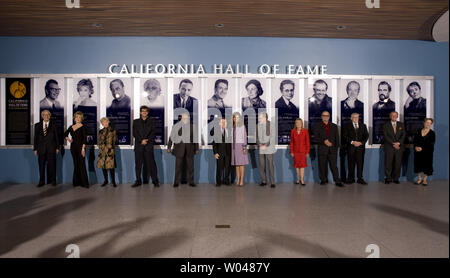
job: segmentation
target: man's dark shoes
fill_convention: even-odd
[[[137,187],[142,185],[142,183],[140,182],[136,182],[131,186],[133,187]]]
[[[357,181],[358,184],[367,185],[367,182],[362,179]]]
[[[341,182],[336,182],[336,184],[334,184],[338,187],[344,187],[343,183]]]

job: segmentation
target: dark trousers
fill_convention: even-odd
[[[111,169],[102,169],[103,174],[104,178],[104,180],[107,184],[108,182],[108,170],[109,170],[111,178],[112,183],[115,184],[115,169],[113,168]]]
[[[402,158],[404,149],[402,147],[400,150],[396,150],[390,147],[386,147],[384,151],[385,151],[385,176],[387,181],[391,181],[392,180],[396,181],[400,178]]]
[[[348,149],[348,181],[354,181],[354,174],[355,164],[357,168],[357,179],[359,180],[363,180],[363,170],[364,158],[365,150],[366,149],[357,147],[351,146]]]
[[[138,150],[140,151],[135,151],[135,167],[136,181],[140,183],[142,183],[142,171],[143,165],[146,165],[151,177],[154,184],[160,182],[158,181],[157,172],[157,166],[155,161],[154,156],[153,150]]]
[[[187,178],[189,184],[193,184],[194,182],[194,155],[190,156],[186,155],[182,157],[176,157],[175,175],[174,179],[174,183],[175,183],[179,184],[181,181],[181,177],[183,169],[183,163],[185,159],[186,161]]]
[[[51,183],[56,182],[56,154],[54,153],[51,154],[48,153],[44,154],[40,154],[38,155],[38,159],[40,178],[40,183],[44,183],[45,185],[45,170],[47,167],[47,183]]]
[[[72,144],[71,148],[71,152],[73,160],[74,168],[73,181],[73,186],[89,186],[89,184],[86,167],[86,161],[85,157],[82,156],[81,151],[81,146],[75,145]]]
[[[231,181],[229,180],[230,174],[230,165],[231,157],[228,155],[220,155],[216,162],[217,167],[216,172],[216,183],[219,184],[229,183]]]
[[[337,165],[337,152],[335,152],[328,150],[328,152],[326,153],[318,154],[318,155],[319,177],[322,182],[324,182],[328,181],[328,164],[329,164],[331,172],[332,172],[334,182],[340,182]]]

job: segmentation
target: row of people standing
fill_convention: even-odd
[[[231,184],[231,165],[236,168],[237,186],[243,186],[245,167],[248,163],[246,128],[239,113],[234,113],[232,130],[228,129],[226,118],[220,120],[221,133],[213,143],[213,153],[217,162],[216,177],[216,186]],[[155,186],[159,186],[153,148],[153,141],[155,134],[155,128],[152,121],[148,116],[149,108],[144,106],[140,108],[140,118],[133,121],[133,135],[136,140],[134,148],[136,181],[132,187],[141,186],[142,169],[145,164]],[[35,125],[34,153],[38,157],[40,176],[39,187],[45,185],[45,169],[47,168],[47,182],[56,185],[56,156],[59,146],[55,125],[50,123],[50,111],[44,110],[41,114],[43,120]],[[328,184],[328,164],[336,185],[342,187],[337,168],[337,153],[339,146],[339,138],[337,125],[329,121],[331,115],[326,110],[322,114],[322,123],[316,126],[313,131],[319,142],[317,149],[320,184]],[[368,139],[368,131],[366,125],[360,122],[358,113],[352,113],[350,121],[342,130],[348,153],[348,170],[347,183],[353,183],[355,165],[357,169],[357,183],[367,184],[363,178],[363,172],[365,145]],[[400,169],[404,146],[405,133],[403,124],[397,121],[398,113],[392,112],[390,116],[391,121],[387,122],[383,128],[385,140],[384,144],[385,154],[385,183],[399,183]],[[199,153],[199,143],[193,143],[194,129],[189,120],[189,113],[181,116],[181,127],[178,131],[178,136],[182,138],[183,130],[189,129],[190,138],[176,142],[172,141],[175,134],[171,134],[167,150],[176,156],[174,184],[176,188],[181,181],[181,175],[184,162],[186,166],[189,185],[194,186],[194,155]],[[89,187],[85,161],[87,134],[86,126],[83,125],[83,114],[77,111],[74,115],[74,123],[64,133],[64,138],[72,144],[70,148],[74,165],[73,186]],[[414,171],[420,175],[416,184],[427,185],[427,177],[433,173],[432,165],[435,135],[431,128],[433,120],[428,118],[424,121],[424,128],[418,131],[414,139]],[[257,144],[259,151],[259,168],[262,186],[267,184],[267,171],[272,187],[275,187],[273,157],[275,150],[275,144],[269,140],[261,140],[260,137],[269,138],[273,131],[266,113],[260,113],[258,117]],[[104,128],[99,131],[97,167],[102,169],[104,180],[103,186],[108,185],[108,172],[109,170],[113,186],[117,186],[115,180],[115,149],[117,137],[116,132],[109,124],[108,118],[102,118],[101,123]],[[300,118],[295,121],[291,134],[290,151],[297,174],[296,184],[304,184],[304,170],[307,166],[307,157],[310,151],[310,135],[307,129],[303,127],[303,122]],[[259,136],[258,132],[266,135]]]

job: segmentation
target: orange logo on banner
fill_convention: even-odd
[[[14,81],[10,86],[10,91],[11,95],[18,99],[23,97],[27,92],[26,91],[26,86],[22,83],[18,81]]]

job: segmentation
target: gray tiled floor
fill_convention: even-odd
[[[77,244],[80,248],[80,257],[296,257],[364,257],[368,255],[365,251],[367,244],[379,245],[381,257],[449,257],[449,181],[434,181],[429,187],[425,188],[408,183],[389,185],[371,182],[368,186],[354,185],[338,188],[332,185],[322,186],[310,182],[305,188],[289,184],[279,184],[276,189],[249,184],[242,188],[201,184],[195,188],[183,185],[177,189],[168,184],[156,189],[148,185],[135,189],[126,184],[116,188],[94,185],[90,189],[74,188],[70,185],[48,186],[41,188],[24,184],[13,185],[7,184],[0,185],[0,257],[66,257],[65,249],[68,244]],[[230,224],[231,228],[215,228],[215,224]]]

